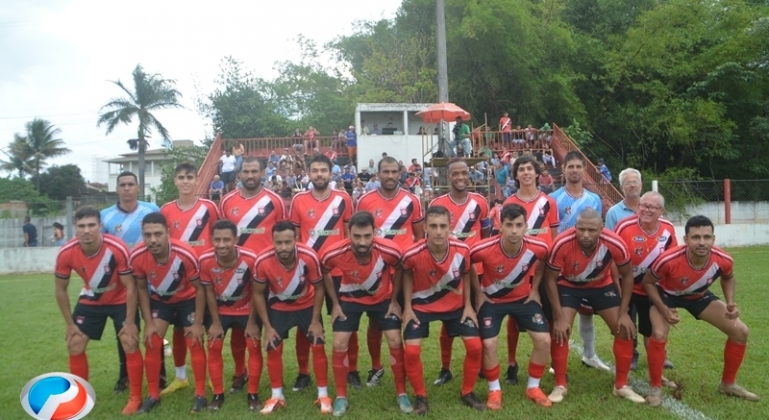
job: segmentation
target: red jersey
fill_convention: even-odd
[[[401,258],[401,253],[397,244],[390,240],[381,238],[375,238],[372,247],[370,261],[366,264],[359,263],[353,252],[351,240],[347,239],[336,244],[322,257],[322,267],[328,271],[338,269],[342,274],[341,286],[338,292],[340,300],[366,305],[374,305],[390,299],[392,295],[392,279],[393,271],[389,268],[397,265]]]
[[[279,261],[273,246],[259,256],[255,263],[253,280],[257,282],[266,284],[269,290],[267,303],[272,309],[283,311],[295,311],[305,309],[313,306],[314,294],[314,287],[310,285],[322,281],[320,263],[316,254],[311,248],[301,243],[297,243],[295,253],[296,261],[293,268],[287,269]]]
[[[712,283],[720,277],[728,278],[732,276],[734,263],[731,257],[721,249],[715,246],[712,247],[708,261],[702,268],[697,269],[693,268],[688,258],[686,245],[680,245],[664,252],[652,265],[651,272],[659,280],[658,285],[666,292],[672,295],[682,295],[687,298],[696,299],[702,297]]]
[[[505,200],[503,205],[513,204],[517,204],[521,206],[526,210],[527,216],[527,224],[528,228],[527,235],[533,236],[543,241],[550,247],[553,243],[552,230],[556,230],[559,225],[559,215],[555,199],[548,195],[540,191],[533,199],[527,201],[520,198],[517,193],[512,195]]]
[[[488,212],[488,203],[485,197],[477,193],[469,192],[464,203],[457,203],[451,198],[449,194],[445,194],[436,198],[430,202],[429,206],[439,205],[448,209],[451,215],[450,226],[452,236],[458,240],[462,241],[471,247],[477,244],[483,239],[481,235],[482,230],[488,230],[489,225]],[[483,273],[483,268],[481,264],[476,264],[476,271],[479,276]]]
[[[85,282],[77,302],[88,305],[117,305],[126,303],[126,290],[119,276],[133,273],[129,265],[129,251],[127,245],[117,237],[107,234],[102,234],[102,243],[95,255],[87,256],[82,250],[79,238],[75,238],[67,242],[59,251],[57,255],[55,269],[55,277],[62,280],[69,280],[72,270]]]
[[[493,206],[489,212],[489,217],[492,222],[492,229],[498,231],[501,227],[501,210],[502,206]]]
[[[178,200],[167,203],[161,207],[160,212],[166,217],[171,237],[185,242],[189,245],[200,255],[212,247],[211,236],[211,228],[215,222],[221,218],[219,210],[214,202],[206,199],[198,198],[195,203],[190,209],[182,210],[178,204]]]
[[[377,237],[393,240],[399,246],[401,251],[404,251],[423,238],[415,238],[413,226],[424,221],[424,215],[420,200],[413,194],[403,189],[399,189],[398,193],[392,198],[383,197],[377,188],[364,194],[357,201],[357,211],[367,211],[374,215],[376,232]]]
[[[221,266],[213,249],[200,256],[200,279],[202,284],[212,286],[217,302],[218,313],[222,315],[241,316],[248,316],[250,312],[252,271],[257,257],[255,253],[236,246],[237,260],[230,268]]]
[[[221,216],[237,224],[239,236],[238,245],[257,252],[272,246],[272,227],[275,223],[286,219],[286,211],[285,204],[282,198],[274,192],[262,187],[260,192],[254,196],[249,198],[244,197],[239,190],[232,191],[223,197],[221,201]]]
[[[130,264],[137,279],[146,279],[150,285],[151,299],[171,304],[196,298],[196,290],[193,283],[199,281],[200,274],[195,251],[187,244],[179,240],[170,238],[169,243],[169,254],[167,262],[158,264],[144,242],[140,244],[132,251],[130,258]]]
[[[403,268],[413,272],[413,288],[412,301],[413,309],[425,313],[448,313],[464,307],[463,288],[463,276],[470,271],[470,251],[468,246],[462,242],[454,240],[449,240],[449,248],[446,256],[440,261],[436,260],[428,247],[427,240],[423,239],[403,254]]]
[[[558,284],[569,287],[601,288],[612,283],[610,264],[613,260],[619,268],[631,261],[626,247],[619,236],[607,229],[603,228],[596,245],[591,255],[587,255],[583,252],[577,239],[575,228],[570,228],[557,236],[548,259],[547,264],[550,268],[559,272]]]
[[[508,117],[501,117],[499,122],[500,130],[504,133],[508,133],[512,131],[512,120]]]
[[[615,227],[615,231],[625,244],[630,254],[634,280],[633,294],[646,295],[642,282],[646,272],[650,269],[655,260],[665,251],[678,245],[673,224],[665,219],[659,218],[659,226],[656,232],[648,234],[641,228],[638,215],[633,215],[624,219]]]
[[[537,261],[545,261],[548,251],[547,245],[543,242],[530,237],[524,237],[521,248],[516,255],[508,255],[502,247],[502,236],[497,236],[487,239],[472,248],[470,254],[472,262],[483,264],[484,274],[481,278],[481,290],[495,303],[508,303],[528,297],[531,290],[531,282],[527,280],[534,275],[534,271]]]

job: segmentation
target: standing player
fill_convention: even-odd
[[[183,326],[191,358],[191,362],[195,385],[195,395],[191,412],[196,413],[206,408],[205,385],[206,356],[204,346],[204,335],[203,324],[205,308],[205,293],[199,281],[199,271],[196,254],[188,244],[170,237],[167,221],[161,213],[150,213],[142,219],[142,233],[143,243],[135,248],[131,255],[130,263],[134,271],[139,293],[139,300],[146,323],[144,335],[145,339],[145,367],[148,385],[148,397],[142,404],[138,413],[148,413],[160,403],[160,386],[159,379],[163,341],[169,324],[178,324]]]
[[[282,340],[288,333],[291,328],[297,327],[297,334],[305,333],[311,344],[314,371],[318,389],[318,398],[314,403],[320,405],[320,413],[327,414],[332,413],[332,403],[327,391],[328,363],[324,348],[324,335],[321,314],[324,297],[324,287],[319,261],[314,251],[307,246],[296,242],[296,229],[290,221],[279,221],[272,228],[274,246],[268,248],[261,253],[255,264],[254,277],[253,304],[263,324],[268,363],[268,371],[273,395],[267,400],[261,413],[267,415],[286,405],[282,388],[283,362],[282,358],[283,350]],[[270,294],[265,298],[265,290]]]
[[[65,244],[58,252],[55,271],[56,299],[66,323],[66,339],[69,356],[70,373],[89,380],[89,369],[86,350],[89,339],[100,340],[108,317],[112,319],[114,328],[120,344],[126,354],[131,396],[121,414],[127,415],[135,413],[141,404],[142,386],[142,359],[138,344],[138,333],[137,294],[131,269],[128,263],[129,253],[127,246],[120,240],[110,235],[101,233],[102,225],[99,211],[89,205],[78,209],[74,215],[76,238]],[[70,311],[70,303],[67,288],[73,270],[85,283],[73,312]]]
[[[651,389],[647,398],[650,405],[659,406],[662,401],[662,374],[665,350],[670,325],[676,325],[680,320],[676,308],[685,308],[691,315],[716,327],[727,335],[724,351],[724,367],[721,382],[717,388],[720,393],[758,402],[757,395],[736,384],[736,375],[744,359],[749,332],[747,327],[739,318],[740,313],[734,300],[735,284],[732,257],[715,245],[714,225],[707,217],[699,215],[689,219],[685,226],[684,245],[670,249],[661,255],[646,274],[643,281],[644,288],[653,305],[650,312],[652,327],[652,336],[647,350]],[[720,278],[725,303],[707,289]]]
[[[505,200],[504,205],[517,204],[526,210],[527,235],[544,242],[550,248],[558,232],[559,220],[558,209],[555,200],[539,189],[539,177],[542,173],[542,169],[532,155],[524,155],[514,161],[511,171],[517,191]],[[518,367],[516,356],[519,333],[517,322],[513,317],[508,317],[507,326],[508,364],[506,379],[507,383],[513,385],[518,384]],[[548,320],[552,322],[552,313],[543,283],[540,282],[538,290],[543,311]]]
[[[550,195],[555,199],[558,208],[560,223],[557,233],[561,233],[575,226],[578,215],[586,208],[594,209],[600,216],[602,212],[602,203],[600,197],[584,188],[583,182],[585,166],[585,159],[580,151],[570,151],[564,158],[564,172],[567,183]],[[582,363],[588,366],[607,371],[611,370],[598,356],[595,351],[595,327],[593,317],[593,309],[583,305],[579,312],[579,333],[583,343],[583,352]]]
[[[427,209],[425,221],[427,238],[420,241],[403,254],[403,287],[406,298],[403,313],[406,372],[415,394],[414,412],[418,415],[425,415],[428,410],[427,394],[424,383],[424,371],[421,359],[421,341],[429,335],[429,322],[441,321],[450,336],[461,336],[466,350],[463,369],[463,381],[461,389],[461,398],[464,403],[480,411],[486,410],[486,406],[478,399],[473,390],[477,375],[481,367],[482,345],[476,316],[471,299],[472,279],[469,274],[471,266],[469,248],[465,243],[451,239],[450,214],[446,207],[432,206]]]
[[[464,242],[470,248],[482,240],[490,236],[490,220],[488,216],[488,200],[480,194],[468,191],[467,187],[470,183],[468,166],[464,159],[454,158],[448,162],[447,169],[450,191],[446,194],[436,198],[430,203],[430,207],[435,206],[442,206],[450,211],[451,238]],[[435,385],[441,385],[452,379],[452,374],[450,369],[453,340],[448,334],[444,323],[440,332],[441,370],[438,377],[434,382]],[[481,264],[475,264],[469,274],[472,278],[471,285],[479,284],[478,277],[483,275]],[[473,289],[473,293],[477,294],[479,290]]]
[[[155,204],[138,200],[138,183],[136,175],[132,172],[124,171],[118,175],[116,188],[118,195],[118,202],[114,205],[102,210],[100,215],[102,223],[102,232],[110,234],[119,238],[132,250],[142,240],[141,227],[141,220],[147,214],[160,210]],[[126,356],[118,339],[119,377],[114,388],[115,394],[123,393],[126,388],[128,377],[126,366]],[[165,387],[166,377],[165,366],[162,366],[161,377],[161,385]]]
[[[223,219],[214,223],[211,229],[213,247],[200,256],[200,278],[205,290],[209,315],[211,319],[208,328],[208,370],[213,388],[214,396],[209,406],[209,410],[218,411],[224,403],[222,349],[227,330],[237,327],[248,334],[248,395],[247,400],[250,411],[256,411],[262,407],[258,395],[258,389],[263,363],[260,345],[260,333],[251,304],[252,299],[251,286],[252,270],[257,257],[255,253],[237,246],[237,228],[233,222]]]
[[[529,375],[525,397],[547,408],[553,404],[538,386],[548,360],[551,341],[548,324],[542,310],[538,289],[548,251],[547,244],[527,235],[528,226],[526,209],[516,204],[504,205],[501,215],[502,221],[500,235],[484,241],[473,247],[470,254],[472,262],[481,263],[485,273],[481,280],[481,305],[477,314],[480,324],[480,333],[483,340],[483,369],[490,388],[487,407],[492,410],[500,410],[502,406],[502,392],[499,381],[500,368],[497,353],[497,339],[504,317],[514,318],[516,325],[520,323],[530,335],[534,345],[528,369]]]
[[[298,240],[311,248],[320,256],[336,243],[347,237],[347,223],[351,217],[353,204],[350,195],[342,191],[330,189],[330,185],[332,162],[324,155],[316,155],[309,161],[309,167],[312,189],[295,195],[291,202],[289,219],[298,229]],[[304,333],[297,334],[296,347],[299,374],[293,387],[294,391],[300,391],[309,385],[309,356],[310,344]],[[357,334],[355,334],[349,349],[350,371],[347,379],[356,389],[362,386],[357,368],[358,348]],[[337,269],[331,273],[337,285],[341,278],[342,272]],[[330,314],[332,306],[327,297],[327,309]]]
[[[334,347],[332,364],[336,387],[336,397],[333,414],[339,417],[347,411],[348,344],[351,336],[358,329],[361,316],[366,313],[370,320],[374,319],[387,338],[399,407],[405,414],[413,411],[406,390],[403,346],[401,336],[401,308],[397,298],[401,289],[399,268],[401,253],[396,244],[389,240],[375,237],[374,218],[369,212],[356,212],[349,221],[350,239],[337,243],[322,258],[326,290],[333,304],[332,317],[334,336]],[[338,290],[329,273],[335,269],[343,273]],[[391,267],[398,267],[394,276]]]
[[[400,168],[397,160],[386,155],[378,163],[378,177],[381,185],[376,189],[363,194],[358,200],[356,210],[370,212],[374,217],[375,232],[377,237],[391,240],[396,243],[402,253],[424,237],[424,216],[420,200],[413,194],[399,187]],[[376,386],[384,374],[384,370],[381,360],[382,331],[373,322],[369,322],[369,326],[367,330],[367,342],[372,361],[372,369],[368,372],[367,386]],[[399,274],[391,267],[392,274]],[[351,349],[354,343],[352,339],[350,345]],[[401,281],[400,278],[393,281]]]
[[[603,227],[600,213],[587,207],[578,216],[575,228],[570,229],[558,236],[549,255],[544,278],[553,313],[553,344],[551,353],[556,385],[548,398],[555,403],[561,402],[567,393],[566,375],[571,328],[578,309],[584,299],[604,320],[614,336],[614,352],[616,368],[613,395],[643,404],[644,399],[627,384],[632,359],[633,339],[635,335],[635,328],[628,314],[633,285],[632,271],[628,252],[620,237]],[[612,262],[616,263],[622,280],[620,290],[613,282],[610,266]]]

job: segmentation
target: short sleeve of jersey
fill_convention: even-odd
[[[123,242],[116,238],[112,238],[113,243],[111,244],[118,250],[114,254],[117,265],[116,269],[120,275],[126,275],[132,273],[132,269],[129,264],[129,251],[127,247]]]
[[[462,275],[467,274],[470,270],[471,265],[470,250],[468,246],[464,243],[456,242],[456,252],[460,253],[463,257],[462,262]]]
[[[323,278],[321,270],[321,265],[316,253],[310,248],[299,244],[297,250],[297,254],[302,253],[305,255],[305,262],[307,266],[307,274],[311,283],[316,283],[321,282]]]
[[[546,195],[548,201],[551,207],[555,211],[548,211],[548,217],[547,224],[552,228],[557,228],[560,224],[559,210],[557,212],[557,205],[556,201],[552,196]]]
[[[604,228],[601,236],[604,238],[605,242],[610,249],[613,261],[619,266],[622,266],[630,262],[630,256],[627,248],[620,237],[616,233]]]
[[[74,247],[70,247],[62,249],[58,254],[56,261],[55,272],[55,276],[61,279],[66,280],[70,279],[72,268],[71,264],[72,258],[70,255],[71,252]]]
[[[537,261],[546,261],[548,254],[548,247],[544,242],[535,240],[530,240],[528,241],[531,246],[531,248],[535,254]]]
[[[186,273],[189,273],[189,281],[191,282],[200,280],[200,269],[198,264],[196,260],[190,256],[185,256],[183,263],[185,267]],[[193,250],[188,251],[195,255]]]
[[[327,271],[331,271],[337,267],[337,258],[340,254],[339,255],[339,250],[349,244],[349,240],[343,240],[335,244],[331,247],[321,256],[320,261],[322,270]]]
[[[425,240],[423,239],[415,244],[403,253],[402,263],[404,270],[413,271],[416,265],[416,257],[417,253],[410,253],[411,249],[421,246]]]
[[[295,195],[291,202],[289,209],[289,215],[288,219],[294,226],[299,227],[301,226],[301,218],[300,216],[301,212],[299,208],[300,206],[298,199],[301,195]]]
[[[421,201],[421,200],[416,199],[418,200],[413,200],[414,209],[413,214],[412,221],[412,225],[415,225],[424,221],[424,213]]]
[[[268,281],[267,271],[266,267],[268,263],[266,258],[258,258],[255,263],[253,273],[253,281],[264,284]]]
[[[567,235],[573,235],[573,230],[568,230],[563,233],[559,235],[556,239],[554,243],[553,248],[547,260],[547,266],[556,271],[560,271],[564,267],[565,263],[565,259],[568,253],[561,250],[568,247],[571,241],[567,241],[564,237]]]
[[[212,254],[207,253],[201,256],[199,263],[200,269],[200,280],[202,284],[212,284],[213,278],[210,271],[213,267],[215,259]]]
[[[143,257],[141,251],[148,252],[145,247],[142,245],[133,250],[129,260],[135,277],[141,279],[145,279],[147,276],[146,270],[147,271],[142,262]]]
[[[668,250],[661,254],[655,261],[652,265],[651,270],[652,275],[656,278],[661,279],[667,276],[670,265],[667,263],[669,259],[667,257],[678,252],[678,247],[675,247]]]
[[[733,276],[733,259],[729,256],[722,250],[716,247],[713,247],[713,253],[719,256],[718,263],[722,273],[721,276],[723,278],[727,278]]]

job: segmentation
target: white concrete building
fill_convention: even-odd
[[[161,166],[166,160],[167,148],[158,148],[145,151],[145,190],[149,195],[151,187],[159,187],[161,181]],[[124,171],[130,171],[138,175],[138,152],[132,152],[130,153],[122,154],[117,158],[104,160],[109,166],[108,172],[109,176],[108,183],[108,191],[113,193],[116,189],[117,181],[117,176]],[[195,143],[191,140],[173,140],[173,147],[180,147],[191,146]]]

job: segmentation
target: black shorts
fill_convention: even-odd
[[[104,330],[108,318],[112,319],[116,335],[124,325],[126,317],[126,304],[112,305],[90,305],[77,303],[71,317],[81,332],[93,340],[100,340]]]
[[[288,337],[288,333],[290,329],[295,327],[302,332],[306,334],[312,321],[313,306],[304,309],[293,311],[282,311],[273,309],[268,307],[267,312],[270,323],[280,337],[284,339]],[[313,338],[308,335],[308,339],[312,342]],[[325,342],[321,336],[321,343]],[[276,345],[279,343],[272,343]]]
[[[220,175],[220,179],[225,185],[229,184],[235,180],[235,174],[234,170],[229,172],[221,172]]]
[[[650,318],[650,311],[652,304],[647,295],[641,295],[633,293],[631,297],[631,306],[634,307],[638,318],[638,332],[645,337],[651,337],[652,331],[652,326]],[[630,308],[628,312],[632,312],[632,308]]]
[[[596,313],[603,311],[603,310],[620,306],[621,300],[616,285],[612,284],[599,288],[571,287],[560,285],[557,286],[559,295],[561,306],[579,310],[580,306],[584,306],[583,298],[591,306]]]
[[[451,312],[441,313],[426,313],[414,311],[416,316],[420,323],[418,324],[411,321],[406,326],[403,334],[405,340],[425,338],[429,337],[429,323],[433,321],[442,321],[446,329],[448,336],[453,337],[461,336],[464,337],[480,337],[480,333],[478,328],[472,320],[462,320],[463,309],[459,309]]]
[[[153,319],[159,319],[174,325],[176,327],[182,327],[187,328],[192,326],[195,320],[195,305],[196,299],[192,298],[187,300],[171,304],[153,299],[150,300],[151,315]]]
[[[719,298],[711,292],[707,291],[699,297],[692,298],[691,296],[678,296],[669,294],[658,287],[658,290],[662,299],[664,304],[670,308],[684,308],[693,316],[699,320],[699,316],[708,306],[711,302],[720,300]]]
[[[220,194],[221,193],[212,193],[211,196],[211,200],[214,201],[219,201],[221,197]]]
[[[366,313],[370,321],[374,320],[379,328],[384,331],[393,330],[400,330],[401,326],[401,319],[394,315],[390,315],[389,317],[385,317],[389,307],[389,299],[378,304],[372,305],[366,305],[344,301],[340,301],[340,306],[346,317],[346,320],[337,319],[332,326],[334,332],[353,332],[358,330],[362,314]]]
[[[332,280],[334,285],[334,290],[338,297],[339,291],[341,284],[342,276],[332,276]],[[330,316],[333,308],[333,304],[329,295],[326,291],[325,298],[325,302],[327,310],[327,314]]]
[[[219,318],[223,331],[225,335],[229,329],[236,329],[245,330],[248,320],[248,315],[235,316],[233,315],[221,315],[220,313]],[[207,312],[204,323],[206,330],[212,325],[212,319]],[[261,332],[262,325],[261,321],[257,315],[256,320],[256,324]]]
[[[527,331],[545,333],[549,333],[549,326],[542,311],[541,305],[534,301],[524,304],[525,298],[509,303],[495,303],[485,302],[481,307],[477,315],[478,321],[480,324],[480,334],[482,339],[494,338],[498,336],[501,328],[504,317],[508,315],[516,321],[520,331]]]
[[[552,322],[553,320],[552,311],[552,307],[545,287],[544,282],[540,282],[538,290],[540,295],[541,306],[543,314],[548,322]]]

